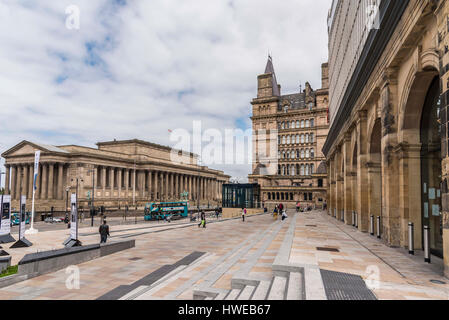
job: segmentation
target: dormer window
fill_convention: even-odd
[[[285,105],[284,108],[284,112],[287,113],[289,108],[288,105]]]

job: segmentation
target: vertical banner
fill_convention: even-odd
[[[23,239],[25,235],[26,225],[26,196],[21,196],[20,207],[20,214],[19,212],[20,217],[19,234],[19,240],[21,240]]]
[[[78,221],[77,202],[77,195],[72,193],[71,198],[71,222],[70,239],[74,240],[78,240]]]
[[[3,195],[1,203],[1,215],[1,219],[0,236],[9,235],[10,233],[10,214],[11,196],[9,195]]]
[[[41,151],[36,151],[35,153],[34,170],[33,188],[33,190],[36,190],[37,188],[37,178],[39,170],[40,152]]]

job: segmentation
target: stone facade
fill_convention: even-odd
[[[97,143],[98,149],[72,145],[55,147],[24,141],[2,154],[6,161],[6,193],[12,196],[12,207],[18,208],[20,192],[31,200],[33,191],[34,154],[37,149],[41,151],[37,189],[35,193],[36,211],[48,211],[53,207],[55,211],[64,211],[71,193],[78,191],[80,206],[88,207],[93,195],[95,206],[104,206],[116,208],[136,205],[140,206],[151,201],[172,201],[181,199],[181,193],[188,191],[191,205],[196,205],[199,201],[201,205],[209,204],[214,206],[221,203],[221,186],[229,181],[230,177],[221,172],[197,165],[197,155],[180,152],[167,147],[139,140]]]
[[[363,13],[349,0],[334,1],[331,20],[329,25],[330,43],[337,46],[329,48],[330,52],[347,51],[350,60],[355,58],[356,66],[351,70],[335,57],[330,60],[330,74],[336,75],[330,79],[330,99],[336,99],[329,136],[323,149],[327,159],[329,182],[329,214],[345,220],[346,224],[352,224],[352,211],[356,212],[359,221],[358,228],[364,232],[368,232],[370,215],[381,218],[381,237],[387,244],[397,247],[408,247],[408,224],[413,221],[415,228],[414,244],[417,249],[423,248],[423,226],[430,226],[430,240],[432,253],[443,257],[447,275],[449,275],[449,207],[447,181],[449,171],[447,126],[449,42],[449,1],[425,1],[421,0],[399,1],[374,1],[379,7],[379,28],[368,29],[366,45],[362,47],[363,55],[356,56],[357,48],[342,48],[346,42],[335,39],[350,36],[353,30],[348,27],[352,24],[345,20]],[[335,70],[344,70],[343,74],[349,73],[351,80],[341,92],[341,80]],[[366,24],[361,28],[370,28]]]
[[[321,151],[327,137],[328,129],[328,69],[327,64],[322,64],[322,89],[314,91],[307,82],[303,91],[295,94],[281,95],[281,87],[277,82],[271,57],[269,57],[266,68],[265,73],[258,77],[258,96],[252,101],[253,145],[253,172],[249,177],[250,183],[257,183],[261,185],[261,192],[262,200],[269,209],[281,202],[291,208],[295,208],[298,202],[303,206],[323,206],[326,200],[327,180],[325,158]]]

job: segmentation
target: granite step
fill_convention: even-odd
[[[257,287],[251,299],[252,300],[266,300],[268,295],[269,290],[271,286],[273,280],[271,281],[261,281]]]
[[[243,290],[238,289],[234,289],[229,292],[229,293],[225,298],[225,300],[237,300],[237,299],[242,291]]]
[[[240,295],[238,298],[238,300],[250,300],[254,292],[256,287],[254,286],[245,286]]]
[[[268,300],[285,300],[287,288],[287,278],[285,277],[279,276],[275,276],[268,295]]]
[[[287,296],[287,300],[303,300],[303,277],[301,273],[293,272],[292,271],[289,275],[288,285]]]

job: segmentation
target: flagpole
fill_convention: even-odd
[[[30,234],[37,234],[38,230],[34,228],[35,205],[35,193],[37,185],[37,179],[39,167],[40,153],[38,150],[35,154],[34,176],[33,183],[32,207],[31,224],[31,225],[30,229],[26,230],[25,234],[29,235]]]

